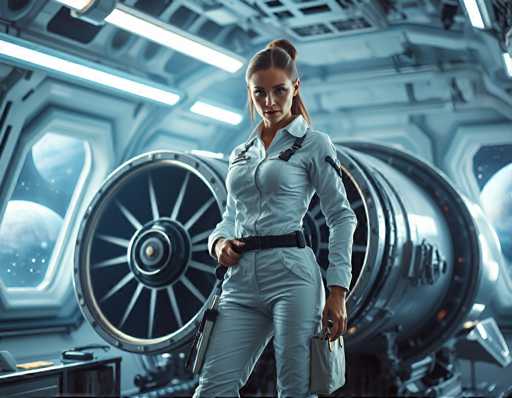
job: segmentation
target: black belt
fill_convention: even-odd
[[[293,233],[281,235],[253,236],[238,238],[237,239],[245,243],[242,249],[242,252],[252,250],[268,249],[278,247],[297,247],[304,248],[306,244],[304,233],[302,230],[298,230]]]

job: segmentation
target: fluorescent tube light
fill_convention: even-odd
[[[503,57],[507,72],[510,78],[511,76],[512,78],[512,59],[511,55],[507,52],[505,53],[503,53]]]
[[[35,47],[28,42],[21,40],[12,38],[7,35],[0,34],[0,58],[4,58],[8,60],[14,60],[24,65],[39,67],[54,72],[58,75],[64,74],[79,80],[84,80],[94,84],[105,86],[111,88],[140,97],[146,98],[161,103],[168,105],[174,105],[180,98],[178,94],[164,89],[158,88],[154,85],[137,81],[129,76],[123,78],[120,74],[115,74],[100,70],[102,66],[86,62],[77,58],[72,61],[65,59],[70,57],[49,49],[42,49],[46,52],[39,51],[29,47]],[[87,67],[86,63],[92,65]],[[57,55],[48,54],[53,53]]]
[[[219,48],[217,49],[212,45],[175,28],[173,28],[157,19],[125,6],[119,2],[116,7],[105,19],[105,21],[122,29],[138,35],[184,54],[215,66],[232,73],[236,72],[242,67],[243,63],[242,59],[234,54],[229,56],[226,50]]]
[[[55,0],[58,2],[74,9],[78,11],[80,11],[85,9],[89,7],[95,0]]]
[[[218,159],[222,159],[224,158],[224,154],[222,153],[213,152],[204,150],[199,150],[193,149],[189,152],[192,154],[196,155],[201,156]]]
[[[476,0],[464,0],[464,4],[472,25],[473,27],[481,29],[484,29],[485,27],[481,13]]]
[[[233,125],[237,125],[241,122],[242,118],[240,114],[233,112],[227,110],[201,101],[196,101],[190,109],[191,112],[205,116],[211,118]]]

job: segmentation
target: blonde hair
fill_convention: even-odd
[[[247,85],[252,74],[258,71],[273,68],[282,69],[293,82],[297,81],[299,77],[296,62],[297,50],[288,40],[282,39],[272,41],[262,50],[256,53],[250,61],[246,71],[245,77]],[[291,111],[292,115],[302,115],[309,125],[311,125],[311,118],[303,101],[299,93],[293,97]],[[250,96],[250,92],[248,87],[248,110],[252,121],[254,121],[255,115],[254,105]]]

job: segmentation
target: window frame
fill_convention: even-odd
[[[100,186],[114,165],[113,129],[111,123],[105,119],[92,117],[86,114],[53,106],[47,108],[23,127],[10,162],[9,170],[2,195],[5,199],[0,214],[2,220],[7,204],[11,197],[19,178],[27,156],[33,145],[48,132],[71,137],[85,141],[86,157],[85,163],[72,195],[43,282],[37,287],[6,287],[0,280],[0,307],[2,311],[2,326],[0,332],[9,328],[9,320],[18,322],[22,320],[45,320],[44,327],[63,323],[63,318],[76,323],[76,315],[78,308],[75,298],[73,278],[73,263],[75,242],[82,216],[94,194],[95,188]]]
[[[457,128],[448,149],[443,157],[443,163],[444,169],[449,176],[452,183],[473,201],[481,205],[479,184],[473,169],[473,161],[474,157],[481,147],[488,146],[494,146],[502,144],[512,144],[512,123],[497,123],[477,126],[461,126]],[[485,130],[485,137],[481,134]]]

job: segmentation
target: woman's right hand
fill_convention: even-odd
[[[217,259],[218,263],[226,267],[229,267],[238,264],[239,259],[241,255],[241,251],[245,243],[239,240],[235,239],[228,239],[220,238],[215,245],[215,252]],[[238,254],[236,250],[240,251]]]

